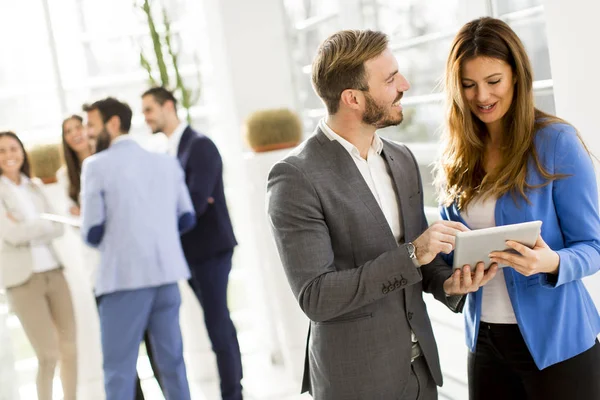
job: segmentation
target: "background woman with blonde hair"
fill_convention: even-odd
[[[517,252],[492,252],[491,259],[503,267],[487,285],[468,296],[465,308],[466,336],[469,349],[469,390],[471,399],[600,399],[600,349],[596,337],[600,331],[600,317],[581,279],[598,271],[600,267],[600,220],[598,208],[598,192],[592,159],[576,130],[565,121],[536,109],[534,105],[532,68],[521,41],[507,24],[497,19],[481,18],[466,24],[455,37],[447,63],[445,79],[448,105],[447,126],[437,177],[444,219],[462,222],[473,229],[538,220],[543,221],[541,234],[532,250],[510,240],[506,245]]]
[[[65,400],[76,400],[77,375],[76,332],[71,294],[63,273],[62,263],[52,245],[52,241],[63,234],[62,225],[41,219],[39,214],[53,212],[38,180],[30,179],[30,169],[27,155],[20,139],[13,132],[0,132],[0,238],[2,242],[0,253],[0,274],[1,288],[5,289],[10,307],[20,321],[38,359],[37,392],[39,400],[51,400],[54,374],[57,361],[61,362],[61,378]]]

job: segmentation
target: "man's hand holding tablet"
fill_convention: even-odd
[[[470,230],[463,224],[459,222],[447,221],[436,221],[418,238],[413,243],[415,247],[415,253],[418,264],[423,265],[430,263],[439,253],[450,254],[455,248],[455,237],[460,232],[469,232]],[[444,282],[444,291],[448,296],[461,295],[476,291],[494,277],[498,266],[494,266],[486,271],[483,263],[479,263],[473,273],[470,266],[466,265],[464,268],[455,270],[451,277]]]

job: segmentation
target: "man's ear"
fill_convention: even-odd
[[[354,109],[359,109],[361,104],[363,95],[360,91],[352,89],[346,89],[341,93],[340,102],[349,108]]]
[[[118,116],[114,115],[107,122],[107,124],[110,129],[111,136],[117,137],[116,136],[120,135],[121,132],[120,127],[121,129],[121,124],[120,119]]]

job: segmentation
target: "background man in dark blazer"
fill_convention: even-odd
[[[161,87],[148,89],[142,96],[143,110],[146,122],[154,133],[163,132],[169,137],[169,145],[168,152],[178,158],[185,172],[186,181],[193,203],[197,218],[197,223],[194,229],[182,236],[183,249],[190,268],[192,277],[189,282],[203,308],[206,327],[216,356],[221,382],[221,391],[223,400],[242,400],[242,388],[241,384],[242,372],[241,358],[237,336],[227,305],[227,293],[228,277],[231,269],[233,250],[237,243],[235,238],[226,203],[222,176],[223,168],[221,157],[214,143],[207,137],[195,131],[177,116],[177,101],[171,92]]]

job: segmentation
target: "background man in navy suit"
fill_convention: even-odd
[[[203,308],[206,327],[216,356],[221,382],[221,391],[223,400],[242,400],[242,388],[241,384],[242,372],[241,357],[235,328],[231,320],[227,304],[227,289],[229,273],[231,269],[233,252],[236,242],[225,199],[222,174],[223,168],[221,157],[214,143],[207,137],[195,131],[177,116],[177,101],[171,92],[161,87],[148,89],[142,96],[143,111],[146,122],[154,133],[162,132],[169,137],[169,145],[168,152],[178,158],[185,172],[185,177],[197,217],[197,223],[195,228],[182,236],[183,249],[191,271],[190,284]]]

